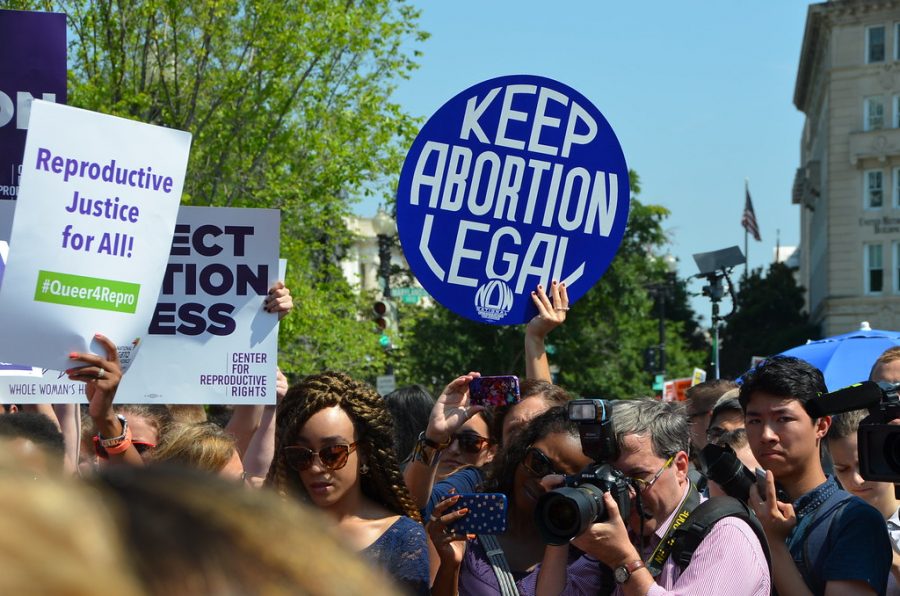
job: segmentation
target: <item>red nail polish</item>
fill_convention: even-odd
[[[76,352],[70,352],[68,357],[71,359],[76,359],[78,355]]]

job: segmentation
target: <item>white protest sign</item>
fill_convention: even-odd
[[[0,403],[7,404],[66,403],[87,403],[84,383],[69,381],[66,374],[56,371],[37,368],[18,367],[17,365],[0,365]]]
[[[93,336],[100,331],[117,345],[126,368],[151,319],[164,273],[183,186],[191,139],[191,134],[37,100],[32,106],[18,201],[10,239],[10,253],[0,293],[0,327],[5,335],[0,347],[0,360],[59,370],[70,368],[69,352],[101,351]]]
[[[198,404],[274,404],[277,355],[278,316],[263,310],[263,303],[270,287],[279,277],[280,212],[276,210],[197,207],[182,207],[175,228],[170,257],[153,318],[137,359],[124,377],[116,396],[116,403]]]

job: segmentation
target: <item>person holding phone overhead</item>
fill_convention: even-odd
[[[277,411],[275,454],[265,483],[284,495],[288,495],[324,510],[337,525],[338,532],[348,546],[388,572],[397,582],[415,594],[428,594],[430,579],[427,541],[419,513],[403,481],[395,453],[391,419],[382,399],[373,388],[339,372],[327,372],[308,377],[289,389]]]

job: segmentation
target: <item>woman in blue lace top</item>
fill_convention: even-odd
[[[429,586],[429,566],[426,536],[417,510],[403,481],[394,451],[391,418],[380,396],[369,386],[341,373],[328,372],[308,377],[288,390],[277,411],[275,455],[265,482],[282,494],[294,496],[323,510],[336,522],[339,534],[351,548],[385,571],[412,593],[427,594]]]

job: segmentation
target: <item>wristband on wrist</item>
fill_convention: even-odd
[[[412,453],[412,461],[417,461],[429,467],[436,465],[440,459],[440,455],[444,447],[439,447],[439,444],[426,438],[423,431],[419,436]]]
[[[113,446],[105,447],[106,453],[110,455],[114,455],[123,453],[129,449],[132,445],[132,439],[131,432],[130,428],[127,428],[123,440]]]
[[[130,428],[128,426],[126,418],[121,415],[116,415],[122,426],[122,432],[119,436],[108,438],[106,438],[98,431],[97,435],[101,446],[109,450],[109,448],[114,448],[120,443],[126,440],[131,440]]]
[[[424,430],[419,436],[419,441],[422,441],[426,446],[436,450],[441,451],[445,449],[450,445],[452,441],[452,437],[448,438],[445,443],[439,443],[430,439],[426,435]]]

